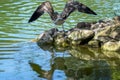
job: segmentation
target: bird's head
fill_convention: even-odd
[[[62,25],[65,21],[64,19],[60,17],[60,16],[59,14],[57,18],[54,22],[54,24],[58,25]]]

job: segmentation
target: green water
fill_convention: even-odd
[[[115,52],[111,53],[107,52],[101,52],[98,50],[84,48],[84,47],[76,49],[76,48],[69,49],[65,49],[59,48],[55,49],[52,47],[48,47],[50,46],[40,48],[35,42],[31,42],[31,40],[36,38],[39,34],[54,27],[55,25],[51,23],[51,21],[48,14],[44,14],[41,18],[32,23],[28,24],[28,21],[33,12],[40,3],[44,1],[41,0],[0,0],[0,80],[120,80],[120,68],[119,70],[120,62],[120,54]],[[97,16],[80,13],[76,11],[76,12],[72,13],[70,17],[67,19],[65,24],[64,25],[66,30],[71,28],[75,26],[78,22],[85,21],[97,21],[101,19],[103,19],[114,16],[114,12],[113,10],[114,4],[119,3],[120,3],[120,1],[118,0],[87,0],[89,1],[82,0],[78,0],[80,1],[88,6],[92,9],[98,14]],[[59,12],[61,12],[62,11],[65,4],[66,0],[51,0],[52,4],[55,7],[53,8]],[[61,29],[61,26],[58,26],[59,29]]]

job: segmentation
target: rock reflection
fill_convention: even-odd
[[[57,59],[56,57],[53,64],[51,64],[51,70],[48,71],[42,70],[41,66],[37,64],[33,63],[29,62],[31,63],[29,63],[31,67],[33,70],[34,71],[39,74],[39,77],[44,78],[48,80],[52,80],[60,78],[59,80],[78,80],[82,79],[89,80],[100,80],[98,79],[107,80],[111,80],[111,71],[110,67],[106,61],[87,61],[79,60],[75,58],[69,57],[71,58],[62,58],[58,57]],[[61,73],[61,72],[63,72],[62,76]],[[58,73],[56,72],[57,70],[58,72]]]
[[[81,47],[76,47],[66,48],[66,50],[62,48],[60,48],[53,46],[48,46],[47,44],[47,47],[39,46],[44,50],[49,50],[47,51],[54,53],[50,55],[52,56],[50,66],[51,66],[50,70],[46,70],[42,69],[40,65],[35,63],[29,62],[31,63],[29,63],[33,71],[34,71],[39,74],[39,77],[44,78],[48,80],[80,80],[111,80],[112,78],[115,73],[113,70],[116,70],[120,64],[117,63],[119,63],[119,54],[117,53],[113,53],[113,52],[108,54],[108,53],[103,52],[99,49],[93,48],[87,48],[83,46]],[[58,53],[61,52],[63,53],[63,56],[60,56],[56,53]],[[72,56],[64,56],[67,53],[68,53]],[[117,58],[118,60],[116,60]]]

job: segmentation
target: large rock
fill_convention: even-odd
[[[112,51],[120,51],[120,40],[119,42],[115,41],[116,42],[111,41],[107,41],[109,42],[104,43],[102,47],[103,50]]]
[[[103,42],[106,42],[111,40],[111,39],[119,41],[120,39],[120,34],[119,36],[120,32],[120,25],[115,25],[111,26],[108,26],[98,31],[95,35],[94,39],[97,39]]]
[[[41,33],[37,39],[37,42],[40,46],[41,44],[44,45],[51,44],[55,46],[66,47],[70,47],[80,45],[87,44],[92,47],[102,48],[103,50],[118,51],[119,51],[120,35],[120,16],[117,16],[112,19],[99,20],[98,22],[79,22],[76,27],[75,27],[64,32],[65,31],[58,31],[58,29],[54,28],[44,32],[42,34]]]
[[[119,41],[120,41],[120,16],[116,16],[118,17],[114,17],[113,19],[103,20],[102,21],[92,25],[91,28],[94,32],[95,30],[95,34],[94,39],[100,40],[100,41],[104,43],[112,40]]]
[[[68,33],[68,37],[71,41],[71,43],[76,45],[77,44],[82,44],[86,43],[91,40],[94,36],[95,35],[93,31],[91,30],[83,30],[77,29],[79,30],[72,31],[69,35]]]

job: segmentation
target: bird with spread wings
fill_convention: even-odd
[[[63,25],[63,24],[67,18],[68,18],[71,13],[77,10],[79,12],[81,12],[89,14],[97,15],[95,12],[85,5],[77,1],[71,0],[67,2],[62,12],[60,13],[54,11],[53,7],[49,1],[44,2],[40,5],[39,5],[32,15],[28,22],[30,23],[30,22],[34,21],[44,14],[46,12],[50,15],[51,19],[52,20],[54,24],[59,25]],[[64,31],[64,26],[63,29]]]

